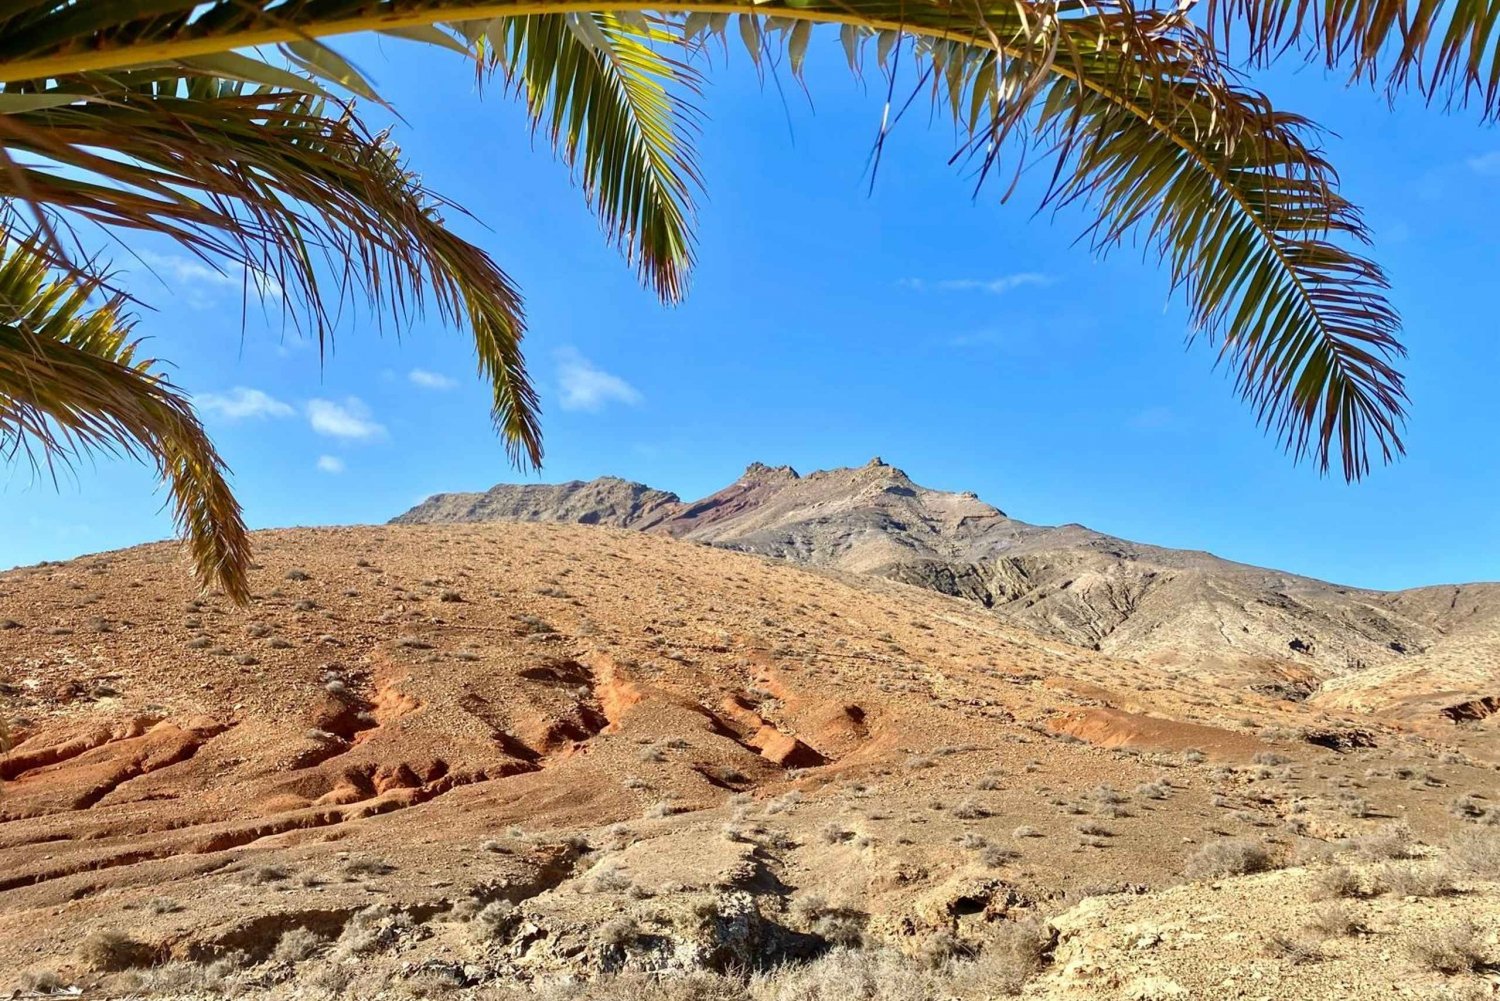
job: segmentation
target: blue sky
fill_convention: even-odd
[[[1192,548],[1355,585],[1390,588],[1500,577],[1500,465],[1497,461],[1493,277],[1500,260],[1500,136],[1471,112],[1443,116],[1408,98],[1396,106],[1308,67],[1259,78],[1280,105],[1323,122],[1348,195],[1365,208],[1405,320],[1412,412],[1406,460],[1353,487],[1292,463],[1259,431],[1205,345],[1185,346],[1186,316],[1155,260],[1128,246],[1101,261],[1075,241],[1088,219],[1077,211],[1035,215],[1041,168],[1032,168],[1006,205],[996,185],[979,192],[947,161],[956,143],[951,126],[918,108],[898,127],[870,192],[865,165],[880,117],[883,88],[851,79],[832,35],[809,55],[809,97],[789,81],[763,86],[742,57],[713,72],[700,150],[709,191],[700,208],[700,263],[686,304],[662,309],[607,244],[564,168],[528,133],[520,109],[495,88],[480,98],[460,59],[396,40],[342,45],[403,114],[396,137],[429,184],[474,213],[453,225],[491,251],[526,292],[531,328],[527,353],[544,401],[547,456],[542,482],[616,474],[696,498],[730,482],[753,460],[811,469],[862,463],[877,453],[931,487],[972,491],[1016,517],[1036,523],[1078,522],[1137,541]],[[342,327],[327,360],[257,303],[242,317],[240,287],[160,242],[136,245],[156,273],[135,275],[150,352],[174,362],[173,379],[193,391],[255,527],[384,521],[431,493],[517,480],[491,430],[466,337],[431,321],[378,325],[357,315]],[[0,567],[61,558],[163,538],[172,528],[149,469],[99,458],[54,485],[17,465],[0,474]]]

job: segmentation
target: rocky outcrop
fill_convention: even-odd
[[[395,524],[484,522],[497,520],[594,524],[620,528],[646,528],[675,513],[683,505],[677,495],[614,477],[603,477],[589,482],[573,481],[562,484],[502,484],[482,493],[437,493],[391,522]]]

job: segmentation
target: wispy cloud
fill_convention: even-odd
[[[1470,170],[1484,176],[1495,176],[1500,175],[1500,151],[1494,151],[1467,158],[1464,163]]]
[[[1054,279],[1046,274],[1031,272],[1023,272],[986,279],[949,279],[931,280],[916,278],[905,278],[898,281],[898,286],[920,292],[931,291],[945,291],[952,292],[977,291],[999,295],[1024,286],[1044,286],[1052,284]]]
[[[457,384],[456,380],[441,374],[421,369],[412,369],[408,376],[410,382],[422,388],[434,390],[446,390],[454,388]]]
[[[322,455],[317,459],[316,466],[319,471],[330,474],[339,474],[345,471],[345,463],[340,458],[329,455]]]
[[[381,437],[385,434],[384,426],[373,420],[369,409],[360,399],[350,396],[341,402],[323,399],[311,399],[306,406],[306,413],[311,427],[316,433],[332,437],[355,440],[366,440]]]
[[[261,390],[248,387],[238,386],[223,394],[208,393],[197,396],[194,401],[198,409],[232,420],[274,418],[283,418],[293,416],[295,412],[293,407],[273,397]]]
[[[209,308],[224,292],[238,292],[248,289],[268,298],[279,299],[284,292],[274,277],[254,267],[243,271],[222,271],[192,256],[164,254],[149,251],[141,251],[136,255],[147,268],[195,308]]]
[[[558,376],[562,395],[561,406],[566,410],[597,412],[610,403],[639,404],[642,400],[641,394],[622,378],[599,369],[573,349],[565,348],[557,354],[559,366]]]

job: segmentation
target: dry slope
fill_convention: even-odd
[[[904,977],[937,966],[963,996],[988,997],[1027,972],[1036,997],[1175,997],[1230,977],[1277,997],[1365,997],[1371,981],[1439,990],[1483,984],[1481,972],[1441,973],[1406,955],[1409,933],[1474,918],[1482,951],[1494,934],[1497,888],[1478,848],[1450,894],[1407,907],[1400,902],[1419,876],[1366,875],[1368,935],[1339,938],[1315,968],[1263,949],[1303,911],[1311,870],[1237,888],[1234,920],[1217,928],[1196,916],[1223,898],[1213,883],[1151,891],[1259,859],[1273,865],[1386,843],[1420,856],[1496,820],[1494,717],[1414,732],[1403,718],[1325,711],[1035,638],[975,604],[878,578],[842,575],[640,533],[573,526],[496,524],[299,530],[258,534],[254,602],[244,610],[189,592],[175,546],[161,544],[0,575],[0,691],[13,745],[0,764],[0,983],[196,996],[224,989],[269,996],[406,996],[458,990],[493,997],[566,973],[614,996],[646,989],[609,978],[770,969],[760,987],[720,976],[712,990],[776,992],[780,968],[852,942],[907,958]],[[1084,895],[1119,892],[1154,948],[1119,939],[1117,923],[1072,905]],[[809,971],[846,997],[849,960],[835,954]],[[1406,836],[1373,836],[1399,820]]]

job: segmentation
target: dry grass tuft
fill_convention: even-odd
[[[1274,868],[1273,858],[1267,846],[1261,841],[1245,838],[1227,838],[1205,844],[1189,858],[1184,872],[1191,879],[1219,878],[1261,872]]]
[[[1414,934],[1407,942],[1407,953],[1419,966],[1432,971],[1446,974],[1471,973],[1492,965],[1492,960],[1481,941],[1476,927],[1469,921],[1454,925],[1427,930]]]

